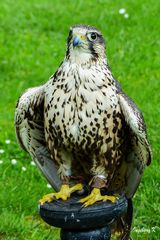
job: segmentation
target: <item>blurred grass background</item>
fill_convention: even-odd
[[[42,84],[47,81],[50,75],[55,72],[60,63],[63,59],[65,52],[67,34],[71,25],[82,23],[95,26],[103,32],[107,45],[107,57],[115,78],[119,80],[124,90],[137,104],[143,112],[148,129],[148,134],[153,150],[153,161],[151,166],[146,170],[141,184],[134,199],[135,209],[134,221],[132,234],[133,240],[156,240],[160,239],[160,209],[159,205],[160,201],[160,130],[160,109],[159,105],[160,97],[160,70],[159,65],[160,61],[159,57],[160,45],[160,23],[159,19],[160,5],[160,1],[148,0],[126,0],[122,1],[116,0],[113,1],[109,0],[86,1],[31,0],[27,1],[19,0],[1,0],[0,3],[0,175],[1,179],[0,184],[0,239],[5,240],[19,240],[23,239],[28,240],[32,239],[39,240],[43,239],[52,240],[50,239],[59,240],[59,234],[57,229],[51,228],[42,222],[38,216],[37,203],[41,196],[50,191],[47,187],[47,183],[36,168],[37,167],[31,165],[30,157],[20,149],[16,142],[14,130],[14,114],[16,102],[19,96],[26,88]],[[120,8],[125,8],[129,16],[127,19],[118,12]],[[11,159],[16,159],[18,164],[11,164]],[[10,144],[5,144],[7,139],[11,141]],[[26,171],[22,171],[22,167],[26,167]]]

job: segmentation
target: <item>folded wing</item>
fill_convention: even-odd
[[[121,91],[119,91],[118,95],[120,107],[124,117],[128,129],[129,137],[128,135],[129,142],[127,152],[127,167],[126,184],[125,191],[127,198],[131,198],[134,194],[140,182],[145,166],[150,164],[151,160],[151,154],[152,156],[151,149],[149,143],[147,139],[146,129],[143,117],[140,111],[131,99],[127,96]]]
[[[53,187],[57,190],[59,189],[61,183],[59,178],[57,174],[57,170],[54,163],[54,160],[51,159],[46,143],[45,139],[44,126],[44,97],[45,95],[44,90],[44,86],[39,86],[41,87],[37,87],[29,89],[19,98],[16,109],[15,116],[15,126],[17,138],[19,143],[22,148],[30,154],[33,159],[44,175]]]

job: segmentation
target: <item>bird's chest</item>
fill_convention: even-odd
[[[78,148],[80,147],[84,149],[89,147],[94,149],[96,146],[102,145],[109,131],[112,131],[114,119],[113,113],[117,110],[117,99],[114,91],[112,88],[102,81],[98,82],[97,86],[91,77],[89,81],[81,81],[77,79],[78,77],[73,75],[71,78],[60,81],[55,82],[52,86],[52,91],[47,93],[45,106],[46,104],[46,126],[49,133],[56,141],[58,145],[63,145],[69,148]]]

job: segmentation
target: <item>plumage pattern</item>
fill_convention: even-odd
[[[114,79],[108,66],[105,54],[105,44],[102,35],[96,28],[83,25],[78,25],[71,28],[68,39],[66,55],[64,60],[54,75],[50,78],[48,82],[42,86],[33,88],[26,91],[20,98],[17,105],[15,117],[15,123],[17,136],[21,145],[35,160],[51,184],[55,186],[54,179],[58,175],[63,183],[70,176],[80,176],[90,181],[93,186],[97,185],[96,178],[104,176],[105,180],[101,187],[105,187],[119,193],[123,192],[127,198],[131,198],[134,194],[139,184],[145,166],[150,164],[151,158],[151,152],[149,144],[147,140],[145,124],[141,113],[137,107],[130,98],[125,95],[118,82]],[[50,168],[39,163],[36,157],[36,153],[39,148],[42,153],[50,155],[52,159],[51,165],[55,171],[52,176]]]

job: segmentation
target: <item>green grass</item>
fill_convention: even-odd
[[[159,164],[160,148],[159,150],[160,136],[159,132],[160,126],[160,109],[159,105],[160,95],[160,83],[159,58],[160,40],[158,32],[160,25],[159,17],[160,7],[159,1],[150,0],[126,0],[122,1],[114,0],[85,1],[33,0],[27,1],[19,0],[15,1],[11,0],[1,0],[0,5],[0,149],[5,149],[4,153],[0,154],[0,158],[3,162],[0,166],[0,239],[7,240],[19,240],[23,239],[28,240],[33,239],[37,240],[46,239],[59,239],[57,229],[51,228],[42,222],[38,216],[37,203],[38,199],[44,194],[50,191],[46,185],[46,181],[35,167],[30,165],[30,157],[19,148],[16,142],[14,130],[14,115],[15,105],[18,97],[26,88],[44,83],[57,68],[64,57],[66,40],[69,26],[78,23],[84,23],[97,26],[104,34],[107,44],[107,54],[114,76],[120,81],[122,86],[125,91],[137,104],[143,112],[148,128],[148,134],[153,150],[153,161],[151,166],[146,169],[142,182],[134,199],[135,210],[133,236],[133,240],[156,240],[160,239],[160,230],[159,226],[160,220],[159,196],[160,186],[160,172]],[[125,7],[130,17],[126,19],[117,12],[121,7]],[[11,165],[11,159],[17,159],[17,165]],[[8,146],[5,142],[9,138],[11,142]],[[27,169],[24,173],[21,169],[23,165]]]

